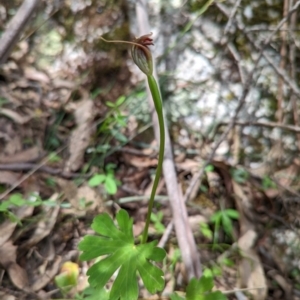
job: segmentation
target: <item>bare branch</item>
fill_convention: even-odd
[[[18,41],[19,38],[25,27],[30,19],[36,8],[40,0],[25,0],[21,6],[16,14],[10,21],[7,27],[0,40],[0,64],[3,64],[9,56],[13,48]]]

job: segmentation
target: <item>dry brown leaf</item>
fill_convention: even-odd
[[[65,80],[58,78],[54,78],[53,80],[53,84],[54,88],[59,89],[64,88],[69,89],[71,90],[76,89],[77,85],[74,81]]]
[[[200,169],[202,165],[201,162],[190,159],[187,159],[180,163],[176,163],[176,167],[181,170],[187,171],[196,172]]]
[[[239,220],[240,226],[240,230],[242,235],[246,233],[249,229],[252,229],[253,227],[252,223],[246,218],[246,215],[251,215],[251,211],[252,205],[251,201],[249,198],[248,194],[245,193],[242,186],[237,183],[233,180],[232,181],[232,185],[235,198],[236,207],[238,211],[240,216]]]
[[[14,285],[15,286],[21,290],[30,291],[28,277],[26,271],[22,268],[16,263],[16,251],[17,247],[12,244],[12,241],[8,241],[0,247],[0,263],[8,273],[11,280]]]
[[[1,292],[0,290],[0,299],[3,300],[16,300],[16,297],[12,295],[6,294],[5,292]]]
[[[12,155],[16,153],[17,152],[21,151],[22,147],[22,143],[21,136],[16,134],[10,138],[9,139],[6,144],[3,150],[3,152],[7,155]]]
[[[0,263],[3,267],[7,268],[9,265],[11,263],[16,261],[16,252],[17,246],[13,245],[12,242],[13,241],[8,241],[0,247]]]
[[[11,263],[7,270],[8,273],[11,280],[14,285],[15,286],[20,289],[26,291],[30,292],[29,282],[27,274],[27,272],[16,263]]]
[[[11,186],[19,180],[20,176],[19,174],[14,172],[8,171],[0,171],[0,183],[5,184],[11,185]]]
[[[26,67],[24,70],[24,74],[26,78],[30,80],[37,81],[40,83],[50,84],[50,79],[48,75],[44,73],[39,71],[32,67]]]
[[[138,222],[134,222],[133,227],[133,233],[135,237],[140,236],[138,235],[142,234],[143,230],[144,230],[145,222],[143,221],[136,221]]]
[[[105,207],[104,202],[100,194],[94,189],[90,187],[86,184],[84,184],[78,188],[72,181],[60,179],[57,181],[63,191],[66,201],[70,203],[72,207],[70,208],[64,208],[61,210],[63,214],[73,214],[77,216],[84,216],[89,211],[94,211],[94,212],[98,211],[99,213],[104,211]]]
[[[141,157],[135,156],[128,154],[124,153],[123,157],[126,162],[126,163],[138,168],[146,168],[153,167],[157,166],[157,159],[152,158],[148,157]]]
[[[299,172],[300,167],[296,164],[293,163],[288,167],[279,171],[277,171],[274,175],[274,177],[277,181],[282,187],[287,187],[291,186],[293,182],[297,176]]]
[[[86,148],[88,147],[91,135],[94,133],[95,129],[92,124],[95,114],[94,102],[89,99],[80,102],[77,107],[75,111],[75,119],[77,124],[77,128],[72,132],[68,149],[69,149],[70,156],[65,166],[65,172],[72,172],[76,171],[80,168],[83,163],[83,160]]]
[[[242,257],[238,265],[239,274],[238,281],[238,286],[241,288],[247,288],[252,296],[254,300],[265,300],[267,296],[267,283],[262,264],[259,257],[254,249],[257,236],[257,234],[254,230],[254,225],[247,217],[250,213],[252,205],[248,195],[252,193],[245,193],[242,186],[232,180],[232,185],[235,196],[237,210],[239,211],[239,216],[240,230],[242,235],[237,242],[238,247],[241,251]]]
[[[0,163],[5,164],[14,163],[27,162],[34,161],[41,157],[42,156],[42,152],[40,148],[36,146],[33,147],[8,156],[2,155],[0,155]]]
[[[54,277],[58,272],[59,270],[62,258],[59,256],[57,256],[54,262],[49,269],[47,269],[45,273],[36,279],[36,281],[32,284],[31,289],[36,292],[38,291],[47,285]]]
[[[0,108],[0,114],[4,115],[9,118],[13,120],[14,122],[18,124],[23,125],[29,121],[31,120],[32,116],[22,116],[16,112],[12,110],[5,108]]]
[[[268,273],[268,275],[272,277],[280,286],[283,289],[285,293],[285,298],[288,299],[292,299],[292,285],[288,283],[286,279],[282,276],[275,270],[270,270]]]
[[[245,288],[249,289],[249,292],[252,296],[252,300],[265,300],[267,297],[267,283],[262,265],[258,256],[253,249],[249,249],[242,252],[243,257],[239,264],[238,268],[239,272],[238,284],[240,288]]]
[[[10,238],[14,231],[17,225],[17,223],[13,222],[9,221],[11,220],[7,220],[0,224],[0,233],[1,231],[0,238],[0,247]],[[24,206],[19,208],[15,211],[15,215],[21,220],[29,216],[31,216],[34,209],[34,207],[30,206]]]

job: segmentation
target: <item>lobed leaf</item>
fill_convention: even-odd
[[[195,279],[196,278],[191,279],[187,288],[186,299],[187,300],[225,300],[228,298],[224,295],[219,291],[211,292],[212,289],[214,285],[212,277],[210,277],[202,276],[199,280]]]
[[[104,255],[108,256],[96,263],[88,270],[89,282],[92,287],[102,289],[117,270],[119,271],[111,289],[109,300],[136,300],[138,297],[138,290],[137,273],[140,275],[145,286],[150,293],[154,293],[163,289],[164,283],[163,272],[150,261],[162,261],[166,254],[163,249],[156,247],[157,241],[145,244],[135,245],[132,227],[133,221],[125,210],[120,210],[116,216],[118,228],[107,213],[96,216],[91,227],[101,236],[87,236],[79,243],[79,249],[83,252],[80,257],[81,260],[89,260]]]

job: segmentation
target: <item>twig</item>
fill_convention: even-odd
[[[21,184],[32,175],[45,165],[50,159],[50,157],[48,156],[39,164],[34,167],[30,172],[25,175],[19,180],[11,187],[1,194],[0,195],[0,200],[4,199],[5,197],[9,195],[10,191],[11,192]],[[55,152],[55,154],[58,154],[68,147],[67,146],[64,146]]]
[[[262,55],[274,70],[284,81],[292,90],[299,98],[300,96],[300,91],[294,80],[288,76],[288,75],[285,70],[279,68],[276,64],[270,57],[267,53],[263,52],[262,51]],[[239,30],[241,30],[245,35],[250,42],[255,48],[258,51],[264,50],[259,43],[257,43],[247,31],[244,25],[240,20],[236,20],[236,24]],[[229,14],[225,6],[219,3],[220,4],[216,4],[217,6],[224,15],[228,16]],[[289,13],[288,13],[287,17],[291,16],[292,13],[295,12],[299,5],[300,5],[300,1],[298,1],[293,7]],[[278,26],[273,30],[275,30],[279,31]],[[295,8],[296,5],[296,9]]]
[[[273,128],[279,128],[297,133],[300,133],[300,127],[291,125],[287,125],[279,123],[273,122],[251,122],[235,121],[235,125],[246,126],[257,126]],[[228,125],[228,122],[222,122],[217,126],[216,131],[218,127],[224,125]]]
[[[277,103],[277,111],[276,113],[278,122],[281,123],[283,122],[284,112],[284,106],[283,108],[284,102],[284,82],[283,80],[280,76],[278,82]],[[286,31],[288,28],[287,23],[284,23],[282,28],[286,30],[280,32],[280,36],[282,41],[280,52],[280,66],[279,64],[280,69],[285,69],[286,65],[287,55],[287,31]],[[288,13],[289,5],[289,0],[284,0],[284,3],[283,14],[285,18]]]
[[[174,226],[173,221],[169,222],[169,223],[164,231],[163,235],[160,240],[158,244],[158,247],[160,247],[164,248],[167,242],[172,231]]]
[[[241,60],[240,56],[238,52],[232,43],[227,43],[227,47],[235,60],[238,66],[240,76],[242,84],[244,85],[246,81],[245,73],[241,64]]]
[[[53,168],[45,165],[41,166],[35,163],[12,163],[8,164],[0,164],[0,170],[17,171],[28,171],[34,169],[39,172],[44,172],[52,175],[56,175],[61,177],[64,178],[71,179],[69,178],[87,177],[91,176],[91,174],[71,173],[67,173],[60,169]]]
[[[280,30],[283,25],[298,8],[300,5],[300,1],[297,1],[294,5],[288,12],[286,15],[279,23],[271,33],[265,41],[263,47],[261,48],[262,52],[265,48],[271,41],[274,35]],[[218,3],[215,5],[219,6],[219,3]]]
[[[4,63],[9,56],[13,48],[18,41],[19,37],[23,31],[28,22],[35,10],[37,6],[40,1],[38,0],[25,0],[21,6],[16,14],[9,23],[7,27],[0,40],[0,64]]]
[[[232,10],[231,11],[230,15],[224,30],[224,35],[225,37],[228,33],[233,22],[233,19],[236,13],[239,6],[240,6],[241,0],[237,0]]]

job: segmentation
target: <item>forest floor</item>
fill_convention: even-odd
[[[65,262],[73,262],[72,267],[79,271],[77,284],[64,298],[73,299],[83,299],[82,293],[88,285],[87,269],[93,262],[80,262],[78,244],[83,237],[94,232],[90,228],[93,218],[100,213],[107,212],[113,217],[120,208],[126,209],[134,221],[134,236],[138,237],[142,232],[145,222],[148,200],[157,164],[157,147],[150,122],[144,122],[132,113],[132,108],[127,103],[145,93],[136,78],[128,79],[135,76],[124,62],[94,54],[87,57],[70,58],[58,66],[53,63],[52,69],[36,68],[37,52],[31,51],[29,43],[22,41],[9,60],[1,67],[0,78],[0,299],[62,299],[61,291],[55,282],[55,277],[64,272]],[[186,204],[191,225],[201,258],[201,263],[204,271],[213,275],[216,288],[226,293],[229,299],[300,299],[299,226],[300,222],[299,183],[300,160],[295,155],[287,164],[282,161],[284,150],[280,142],[276,142],[265,161],[257,167],[250,168],[237,163],[241,152],[240,136],[237,130],[233,130],[222,145],[226,144],[225,151],[218,152],[205,169],[203,177],[198,179]],[[140,296],[144,299],[164,299],[174,291],[184,291],[186,284],[186,276],[178,247],[174,230],[165,232],[173,218],[163,176],[159,185],[148,238],[160,240],[167,253],[167,259],[164,267],[166,286],[161,296],[150,296],[142,288]],[[170,127],[178,183],[184,194],[205,163],[214,143],[214,139],[199,138],[179,124],[174,124]],[[214,130],[222,132],[224,123]],[[121,50],[123,57],[128,58],[127,51]],[[230,151],[234,159],[228,160],[227,155]]]
[[[81,85],[80,89],[81,97],[75,102],[70,101],[72,94],[79,92],[71,80],[52,78],[47,74],[25,64],[18,66],[12,61],[5,65],[0,81],[1,99],[1,129],[0,172],[2,221],[0,227],[0,262],[3,267],[1,279],[1,299],[14,299],[4,297],[11,294],[16,299],[31,299],[35,296],[44,299],[59,297],[59,290],[52,279],[60,273],[62,263],[70,261],[76,263],[80,271],[79,283],[73,293],[80,293],[87,285],[86,269],[88,265],[79,261],[78,241],[90,231],[89,227],[94,216],[104,211],[113,215],[121,207],[126,209],[134,219],[134,236],[140,235],[144,225],[148,197],[152,184],[153,175],[157,162],[157,151],[151,133],[140,132],[134,116],[128,116],[126,111],[118,112],[113,108],[103,113],[103,104],[99,104],[96,97],[92,100]],[[295,285],[300,273],[287,273],[287,268],[292,268],[297,262],[293,248],[298,248],[295,227],[299,222],[297,202],[292,200],[298,195],[293,193],[292,184],[300,166],[297,160],[287,168],[273,175],[277,182],[264,175],[265,171],[249,170],[241,166],[234,167],[226,162],[226,157],[214,159],[206,169],[204,179],[198,182],[191,199],[187,204],[191,224],[201,257],[203,268],[213,272],[217,287],[224,291],[233,291],[236,287],[253,288],[268,286],[268,299],[297,299]],[[179,182],[184,192],[204,161],[201,150],[205,146],[190,136],[185,145],[175,144],[175,161]],[[184,287],[184,273],[177,246],[175,233],[171,232],[165,245],[168,255],[168,266],[166,294]],[[150,232],[150,238],[160,239],[172,217],[163,178],[161,179]],[[111,178],[105,184],[94,184],[98,172]],[[116,122],[109,117],[124,116],[126,126],[116,127]],[[112,135],[118,129],[121,137]],[[234,291],[228,296],[235,300]]]

